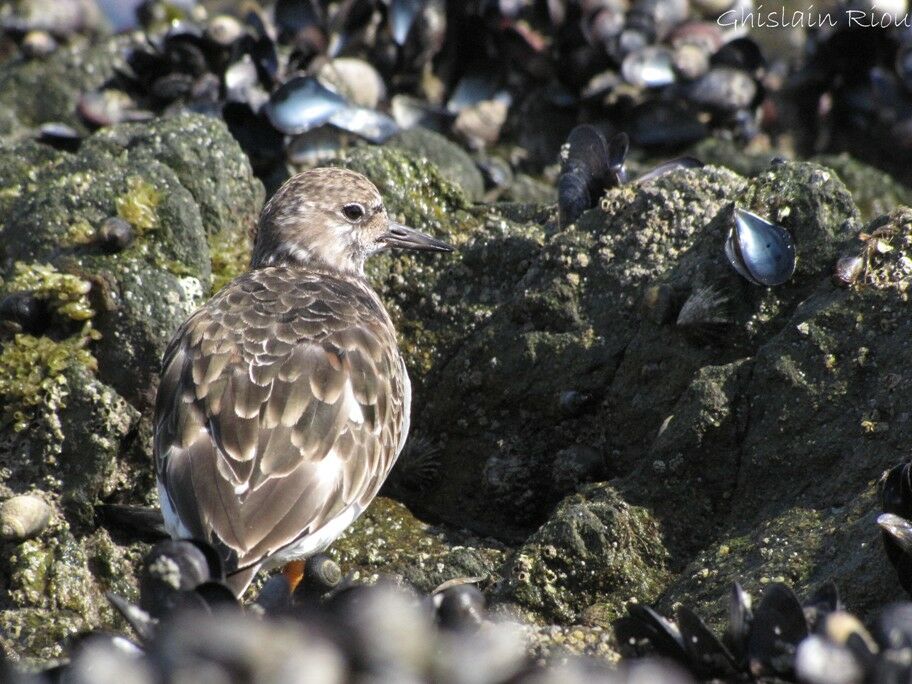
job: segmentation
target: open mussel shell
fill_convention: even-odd
[[[731,586],[729,602],[729,623],[724,639],[737,662],[742,663],[746,662],[748,637],[753,619],[752,603],[751,596],[743,589],[739,583],[735,582]]]
[[[748,653],[750,670],[756,676],[774,674],[788,677],[793,672],[795,656],[798,644],[808,635],[808,626],[803,608],[792,590],[786,584],[774,583],[768,586],[763,595],[754,615],[748,640]]]
[[[391,0],[389,8],[389,22],[393,39],[397,45],[401,46],[405,44],[407,38],[410,31],[427,0]]]
[[[275,128],[284,133],[291,135],[300,134],[327,123],[332,117],[348,106],[344,98],[321,84],[314,76],[298,76],[288,81],[272,94],[264,109],[267,116]]]
[[[796,263],[795,247],[790,233],[786,229],[750,212],[735,207],[734,214],[734,224],[727,237],[725,244],[725,253],[732,267],[752,284],[770,287],[782,284],[789,280],[795,271]]]
[[[375,110],[361,107],[346,107],[334,113],[329,119],[329,123],[341,129],[359,136],[375,144],[381,144],[401,130],[391,117]]]
[[[682,637],[684,647],[689,657],[691,666],[702,677],[726,677],[736,673],[736,668],[733,656],[718,638],[710,631],[699,617],[685,606],[680,606],[676,612],[676,622]]]
[[[621,72],[625,80],[632,85],[644,88],[660,88],[672,84],[676,79],[674,63],[674,56],[671,50],[658,46],[646,46],[627,55],[622,62]]]
[[[687,664],[688,657],[681,633],[675,624],[663,617],[647,606],[630,602],[627,606],[628,616],[620,619],[614,623],[615,634],[619,643],[634,646],[639,650],[642,644],[648,643],[657,654]]]

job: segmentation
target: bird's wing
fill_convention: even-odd
[[[404,424],[404,372],[390,322],[374,297],[350,282],[282,277],[282,269],[262,269],[235,281],[182,326],[166,355],[156,406],[155,450],[158,475],[179,518],[191,535],[208,540],[224,551],[229,571],[261,563],[269,555],[316,531],[351,506],[365,507],[377,492],[397,457]]]

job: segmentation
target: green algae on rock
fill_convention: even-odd
[[[131,157],[138,160],[148,159],[165,165],[173,171],[182,187],[188,191],[197,204],[206,236],[224,234],[227,241],[229,233],[237,242],[246,243],[257,219],[264,196],[262,184],[253,177],[249,161],[223,123],[213,117],[184,113],[149,123],[124,124],[100,130],[83,143],[88,149],[104,150],[111,155],[118,155],[129,148]]]
[[[619,434],[615,448],[612,390],[612,380],[642,316],[638,305],[643,291],[673,269],[695,243],[705,240],[705,227],[746,181],[722,169],[679,171],[649,183],[615,189],[606,196],[602,207],[585,213],[575,226],[555,232],[547,211],[525,211],[525,224],[498,218],[509,230],[498,232],[485,227],[459,257],[463,261],[456,281],[442,282],[441,301],[449,301],[451,292],[482,295],[486,291],[457,285],[490,278],[488,315],[476,323],[444,364],[432,369],[425,380],[427,398],[417,402],[413,430],[441,445],[439,458],[442,477],[406,499],[415,509],[502,539],[519,540],[544,521],[551,506],[567,493],[553,477],[557,455],[572,446],[597,453],[586,476],[596,479],[606,476],[614,465],[608,454],[621,447],[629,449]],[[636,402],[636,410],[657,411],[652,423],[636,419],[619,421],[619,429],[651,437],[664,415],[645,399]],[[678,398],[667,388],[687,385],[691,372],[684,366],[676,385],[665,382],[654,372],[655,391],[668,391],[669,404]],[[418,293],[428,286],[425,282],[408,283]],[[631,380],[642,381],[638,365]],[[579,398],[562,402],[562,395]]]
[[[157,208],[161,200],[161,195],[155,187],[140,177],[131,175],[127,180],[127,191],[115,199],[117,215],[128,222],[141,234],[156,227],[158,223]]]
[[[7,293],[28,292],[37,299],[47,301],[53,311],[63,317],[76,321],[86,321],[92,318],[95,313],[87,296],[91,289],[91,283],[75,275],[58,271],[53,265],[37,263],[27,264],[18,260],[14,265],[13,278],[2,287]]]
[[[668,555],[663,545],[658,524],[645,509],[629,506],[608,484],[596,483],[585,487],[562,501],[546,523],[527,540],[508,560],[503,572],[503,581],[494,594],[495,601],[515,603],[529,612],[534,619],[567,623],[580,618],[585,609],[595,604],[607,605],[602,614],[617,617],[623,614],[623,606],[632,597],[647,601],[655,599],[669,578],[666,566]]]
[[[188,114],[143,124],[113,126],[87,138],[76,155],[62,155],[49,165],[39,150],[29,147],[23,150],[35,153],[36,167],[21,164],[8,170],[9,185],[17,189],[0,228],[6,259],[28,263],[40,261],[92,283],[91,301],[97,312],[92,325],[102,336],[94,347],[103,379],[133,402],[140,401],[156,374],[160,357],[175,326],[198,305],[210,288],[212,259],[209,244],[246,244],[262,198],[262,190],[242,152],[221,122],[209,117]],[[93,229],[115,214],[131,222],[137,233],[135,240],[122,251],[111,255],[93,242],[74,238],[74,226]],[[225,270],[225,259],[215,261]]]
[[[445,581],[462,577],[480,577],[483,584],[490,584],[503,560],[504,548],[495,542],[478,538],[466,532],[439,530],[417,519],[401,503],[379,496],[364,514],[334,543],[329,552],[346,572],[356,572],[361,580],[371,581],[380,576],[401,578],[423,592],[430,592]]]
[[[330,163],[348,168],[363,174],[377,186],[383,196],[385,207],[392,217],[420,230],[427,231],[436,236],[451,239],[465,232],[465,227],[460,225],[462,220],[469,217],[464,212],[470,207],[464,191],[446,179],[435,165],[425,159],[394,148],[378,147],[357,147],[341,158]]]
[[[46,337],[38,337],[26,334],[16,334],[11,343],[4,344],[0,354],[0,396],[4,396],[4,412],[6,420],[11,420],[14,431],[19,432],[36,426],[32,420],[36,420],[49,439],[63,440],[58,411],[65,407],[69,390],[64,371],[70,367],[85,367],[91,370],[97,369],[97,361],[86,348],[88,336],[72,337],[59,342]]]
[[[482,176],[472,159],[463,149],[440,134],[425,128],[415,127],[401,132],[391,138],[387,144],[392,147],[399,148],[409,153],[412,157],[425,159],[435,165],[443,177],[463,191],[470,200],[477,201],[481,200],[484,192],[484,184]]]
[[[17,660],[23,665],[44,666],[66,655],[66,643],[77,634],[101,625],[123,625],[103,596],[103,591],[112,590],[128,595],[135,595],[135,586],[128,581],[136,566],[136,553],[113,546],[103,530],[87,536],[74,536],[67,523],[58,519],[52,523],[52,530],[40,539],[33,539],[11,547],[3,569],[7,592],[0,605],[0,650],[6,658]],[[103,569],[113,566],[117,568],[115,577],[108,576]]]
[[[148,423],[134,406],[146,407],[151,403],[161,354],[174,329],[201,301],[212,279],[210,244],[245,244],[262,199],[262,186],[254,179],[245,157],[222,123],[205,116],[185,115],[144,124],[115,126],[87,138],[76,154],[65,154],[24,142],[3,147],[23,152],[17,159],[0,161],[0,204],[5,209],[0,226],[0,274],[3,292],[25,292],[45,303],[51,314],[42,335],[15,331],[0,338],[0,396],[3,402],[0,493],[5,498],[38,485],[46,492],[54,512],[50,532],[16,546],[0,566],[10,597],[0,602],[0,644],[9,658],[47,660],[61,656],[67,636],[111,622],[114,618],[102,592],[115,586],[120,594],[135,594],[131,569],[136,559],[135,545],[122,548],[112,544],[103,531],[94,531],[93,507],[101,497],[152,496]],[[117,214],[131,223],[136,238],[114,254],[97,243],[96,228]]]

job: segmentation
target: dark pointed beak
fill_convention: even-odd
[[[383,233],[376,241],[396,248],[416,250],[444,252],[452,252],[454,248],[446,243],[422,232],[391,221],[387,232]]]

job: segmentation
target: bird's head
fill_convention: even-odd
[[[343,168],[316,168],[296,175],[284,183],[263,208],[254,240],[252,268],[281,264],[306,264],[358,275],[363,274],[364,261],[374,253],[391,247],[433,251],[453,251],[451,246],[428,235],[390,220],[376,186],[361,174]]]

